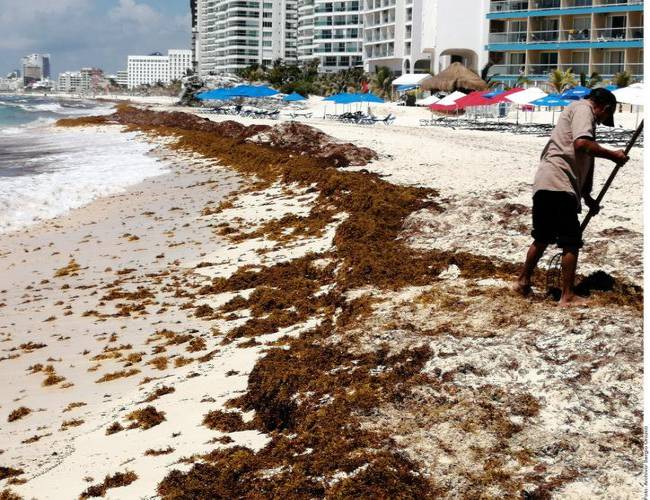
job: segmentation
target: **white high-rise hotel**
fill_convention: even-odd
[[[232,73],[255,63],[269,65],[276,59],[295,61],[297,57],[296,49],[297,9],[296,0],[243,1],[221,0],[198,0],[191,3],[196,9],[193,31],[196,42],[195,48],[198,70],[201,75],[226,72]]]
[[[135,55],[128,56],[127,77],[127,85],[130,90],[141,85],[151,85],[161,82],[166,84],[179,79],[185,75],[187,70],[192,68],[192,51],[188,50],[170,49],[167,55],[155,54],[145,56]]]
[[[280,58],[292,64],[317,58],[320,62],[320,71],[330,72],[352,67],[362,67],[372,72],[379,66],[389,66],[396,74],[432,71],[436,73],[454,61],[460,61],[477,72],[487,62],[485,13],[488,7],[488,0],[284,0],[262,1],[190,0],[195,9],[193,30],[196,57],[200,74],[232,72],[255,63],[268,65],[274,60]]]

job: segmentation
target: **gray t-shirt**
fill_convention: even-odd
[[[581,211],[581,199],[587,178],[594,164],[594,158],[583,152],[575,152],[574,141],[582,137],[595,140],[596,120],[590,100],[580,100],[571,104],[562,112],[541,155],[541,160],[533,183],[533,194],[540,190],[559,191],[571,193],[576,197],[578,210]]]

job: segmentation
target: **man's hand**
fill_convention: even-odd
[[[611,152],[611,156],[610,159],[618,165],[623,165],[629,160],[629,156],[626,155],[624,150],[616,150]]]
[[[589,195],[584,195],[583,198],[590,211],[591,212],[595,215],[599,213],[601,207],[600,206],[596,200]]]

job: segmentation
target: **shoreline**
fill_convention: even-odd
[[[399,470],[391,491],[436,492],[443,498],[475,494],[489,487],[499,495],[549,491],[561,498],[638,493],[642,454],[635,443],[639,432],[642,320],[638,305],[619,305],[616,319],[611,317],[612,299],[602,293],[589,311],[561,311],[540,297],[528,302],[511,294],[506,279],[526,238],[526,178],[540,138],[516,138],[525,151],[509,151],[497,136],[450,131],[365,130],[325,123],[319,129],[378,151],[379,159],[357,167],[324,170],[338,188],[328,191],[317,161],[246,144],[210,144],[209,134],[187,134],[185,149],[196,148],[193,156],[169,154],[185,165],[193,159],[212,172],[170,174],[147,181],[158,194],[154,204],[142,185],[127,197],[96,201],[105,210],[82,208],[69,216],[87,219],[41,236],[24,234],[24,244],[0,259],[15,259],[16,286],[0,296],[0,301],[21,313],[0,334],[6,348],[0,370],[12,389],[1,417],[23,404],[34,411],[6,427],[0,464],[26,470],[27,483],[9,486],[20,494],[35,495],[56,482],[64,496],[77,495],[109,474],[133,470],[139,479],[107,494],[115,498],[150,496],[161,483],[160,495],[172,495],[191,485],[200,464],[214,479],[237,463],[253,470],[231,483],[206,481],[195,494],[211,495],[247,491],[277,491],[294,480],[311,495],[370,491],[376,475]],[[610,199],[615,221],[603,218],[593,233],[623,227],[615,248],[596,246],[587,259],[603,255],[624,261],[634,255],[638,214],[630,190],[619,189]],[[357,240],[373,250],[373,230],[406,261],[383,267],[405,281],[393,286],[355,246]],[[166,420],[145,428],[161,416],[151,411],[139,428],[104,434],[113,421],[127,428],[129,412],[151,404]],[[72,436],[72,448],[29,471],[28,458]],[[247,161],[215,168],[220,159],[198,157],[200,150],[225,156],[229,147],[250,155]],[[437,262],[427,275],[412,279],[406,266],[421,253]],[[38,361],[67,379],[42,387],[47,369],[24,371]],[[287,155],[295,164],[277,182],[274,164]],[[207,181],[223,175],[226,191],[216,197]],[[99,377],[133,369],[140,372],[97,384]],[[230,184],[248,171],[257,175],[257,182]],[[486,207],[499,218],[482,219],[480,209]],[[601,457],[596,450],[605,443],[612,452]],[[627,175],[634,176],[640,162],[635,158]],[[64,413],[66,403],[87,403]],[[464,165],[470,178],[458,175],[458,164]],[[92,481],[82,480],[87,469],[93,469]],[[145,376],[164,377],[136,385]],[[635,270],[620,275],[634,281]],[[58,308],[50,322],[48,306]],[[77,417],[82,423],[59,426]],[[293,470],[312,471],[297,478]]]

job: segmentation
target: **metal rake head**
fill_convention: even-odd
[[[562,268],[561,270],[562,252],[554,254],[549,260],[546,275],[546,281],[547,295],[550,295],[553,299],[558,300],[560,299],[562,287]]]

